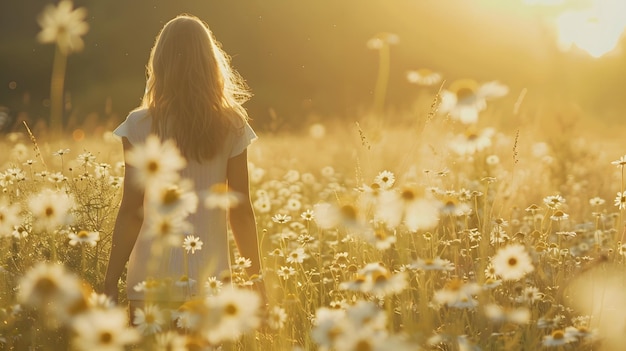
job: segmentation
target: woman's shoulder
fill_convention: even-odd
[[[139,108],[130,112],[124,121],[118,126],[113,133],[121,137],[127,137],[132,144],[140,142],[149,134],[151,127],[151,120],[148,109],[143,108]]]
[[[247,114],[241,114],[234,110],[235,113],[230,117],[231,137],[231,143],[229,153],[229,157],[233,157],[239,154],[250,145],[253,141],[257,139],[257,135],[256,134],[248,122]]]
[[[136,109],[131,111],[128,115],[126,119],[128,121],[134,123],[139,123],[145,120],[149,120],[149,110],[146,108],[138,108]]]

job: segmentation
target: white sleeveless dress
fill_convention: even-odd
[[[167,300],[176,301],[183,301],[197,294],[199,284],[203,284],[207,276],[218,276],[230,270],[229,257],[229,248],[227,232],[227,214],[224,210],[216,209],[207,210],[202,201],[213,184],[227,183],[227,164],[229,159],[242,153],[257,137],[252,128],[247,123],[243,124],[238,131],[233,130],[227,138],[222,151],[212,159],[201,163],[187,159],[187,165],[180,173],[181,177],[192,180],[199,199],[197,211],[186,218],[193,226],[196,235],[203,243],[202,249],[194,253],[185,254],[183,247],[169,248],[159,256],[157,272],[148,277],[148,263],[151,258],[151,242],[145,233],[145,219],[129,259],[127,274],[127,294],[129,300],[145,300],[144,291],[136,291],[135,286],[148,278],[179,280],[185,273],[185,259],[188,264],[188,277],[193,281],[185,287],[178,289],[174,286]],[[151,118],[145,108],[131,112],[125,121],[114,130],[114,134],[128,139],[131,144],[136,145],[144,142],[151,131]]]

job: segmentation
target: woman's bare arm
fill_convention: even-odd
[[[118,298],[118,282],[122,274],[134,246],[142,224],[143,218],[143,202],[144,194],[143,189],[139,189],[133,179],[135,170],[126,163],[122,199],[114,228],[112,239],[112,245],[105,278],[104,285],[104,293],[109,296],[116,302]],[[124,153],[132,147],[127,138],[123,138]]]
[[[248,275],[261,273],[261,264],[259,250],[259,244],[255,216],[250,197],[249,188],[247,157],[247,151],[245,150],[240,154],[228,160],[227,174],[228,184],[232,191],[237,192],[241,197],[238,205],[230,209],[229,214],[229,218],[230,224],[240,255],[251,260],[252,264],[248,269]]]

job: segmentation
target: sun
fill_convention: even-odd
[[[610,52],[616,48],[626,29],[626,1],[622,0],[594,0],[589,8],[578,10],[571,10],[561,13],[556,19],[556,25],[558,33],[558,44],[561,49],[567,50],[573,47],[579,48],[585,51],[590,55],[597,58],[602,56]]]

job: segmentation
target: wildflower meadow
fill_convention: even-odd
[[[124,157],[121,142],[110,130],[75,137],[54,123],[41,135],[26,122],[0,138],[0,174],[0,350],[408,350],[619,350],[626,341],[625,290],[626,150],[622,126],[608,126],[573,116],[543,115],[524,101],[524,92],[513,92],[504,81],[454,80],[431,69],[407,71],[406,80],[424,92],[408,110],[391,112],[385,109],[385,69],[380,70],[374,93],[374,109],[362,111],[351,120],[335,119],[312,122],[296,131],[258,131],[259,138],[248,148],[250,186],[261,245],[262,273],[247,276],[248,259],[231,250],[231,274],[225,275],[207,268],[205,281],[194,281],[183,275],[178,281],[148,280],[131,288],[151,293],[197,285],[203,293],[177,305],[150,302],[130,314],[122,278],[119,301],[113,301],[101,292],[125,175],[125,161],[137,168],[138,182],[146,184],[144,205],[155,209],[148,224],[161,245],[181,245],[190,256],[212,243],[202,242],[185,228],[185,215],[201,206],[227,209],[237,205],[238,196],[225,185],[206,190],[204,197],[195,197],[187,181],[175,175],[184,163],[174,144],[151,138]],[[87,11],[65,0],[43,11],[39,42],[57,45],[51,100],[59,99],[67,56],[81,51]],[[366,45],[384,58],[390,45],[403,45],[390,33],[373,37]],[[51,101],[51,119],[64,112],[61,101]],[[258,293],[259,284],[265,287],[266,297]]]

